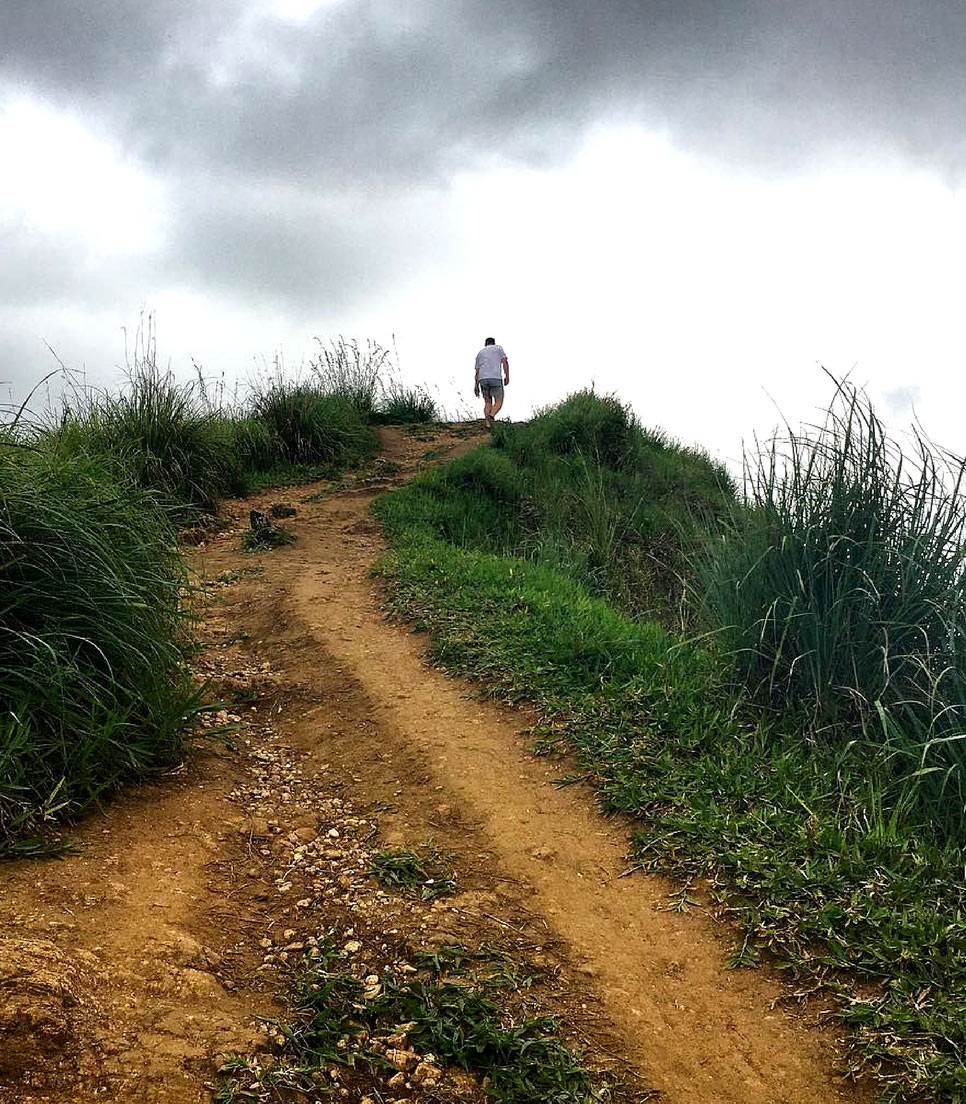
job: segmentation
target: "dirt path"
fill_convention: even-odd
[[[206,626],[205,669],[237,704],[218,721],[237,729],[164,784],[128,796],[82,826],[81,853],[61,860],[0,866],[0,1101],[106,1100],[174,1103],[210,1100],[218,1054],[271,1050],[272,1040],[255,1018],[271,1014],[292,960],[334,929],[387,969],[406,969],[416,947],[498,938],[541,965],[554,980],[545,995],[576,1040],[657,1091],[661,1101],[811,1104],[867,1097],[835,1075],[836,1039],[782,1004],[780,987],[762,973],[725,970],[726,936],[703,911],[672,912],[668,884],[638,874],[625,878],[626,831],[598,816],[589,793],[552,785],[562,766],[531,756],[518,734],[521,718],[474,698],[472,688],[426,667],[422,639],[386,621],[370,570],[383,545],[369,505],[386,484],[418,469],[425,454],[452,454],[471,443],[456,434],[421,442],[392,431],[385,433],[386,477],[320,497],[294,491],[296,544],[255,560],[237,552],[238,528],[216,538],[198,557],[208,578],[225,580]],[[456,858],[461,894],[434,907],[383,893],[365,872],[377,830],[381,846],[414,845],[428,836]],[[455,1086],[449,1098],[438,1085],[432,1100],[466,1098],[467,1086]],[[348,1086],[344,1098],[359,1100],[365,1089]],[[248,504],[236,504],[233,514],[241,526]],[[3,1033],[18,1043],[4,1058]],[[416,1086],[400,1098],[421,1098]]]

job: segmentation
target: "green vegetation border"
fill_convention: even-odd
[[[855,743],[833,748],[782,735],[738,707],[712,657],[653,623],[632,621],[559,569],[438,539],[425,524],[428,498],[418,482],[376,503],[393,547],[379,565],[392,610],[430,632],[431,654],[441,668],[479,680],[485,693],[509,703],[527,701],[540,707],[544,719],[535,732],[542,750],[564,740],[575,749],[605,811],[627,811],[640,819],[633,846],[639,867],[662,870],[686,883],[700,877],[741,934],[731,965],[751,965],[765,955],[784,971],[795,991],[831,993],[838,1018],[850,1028],[852,1073],[873,1073],[887,1098],[966,1101],[966,904],[962,850],[904,822],[883,798],[890,774],[879,749]]]

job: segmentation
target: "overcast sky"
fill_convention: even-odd
[[[885,413],[902,423],[914,408],[929,433],[964,452],[966,227],[966,4],[955,0],[204,0],[0,0],[0,382],[0,399],[16,398],[55,365],[45,345],[94,380],[111,380],[124,360],[122,327],[135,327],[142,308],[156,313],[159,351],[181,373],[198,361],[210,377],[245,378],[280,349],[290,366],[311,353],[313,336],[344,334],[396,343],[405,376],[435,386],[451,410],[471,396],[472,356],[490,333],[505,345],[513,372],[505,412],[516,417],[589,381],[632,402],[644,420],[729,457],[776,422],[775,403],[793,420],[808,416],[831,390],[819,364],[867,384]]]

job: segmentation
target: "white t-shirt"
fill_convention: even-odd
[[[480,350],[476,357],[476,380],[491,379],[503,380],[502,362],[506,354],[501,345],[489,345]]]

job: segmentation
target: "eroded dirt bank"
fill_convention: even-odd
[[[654,1089],[662,1101],[808,1104],[867,1097],[835,1075],[835,1037],[783,1005],[779,985],[760,973],[726,971],[726,936],[701,909],[682,914],[670,910],[672,886],[638,874],[626,878],[624,829],[600,819],[587,792],[552,785],[563,767],[531,756],[518,734],[522,719],[475,698],[470,687],[426,667],[423,640],[386,620],[369,570],[382,545],[368,508],[375,495],[434,456],[458,451],[471,442],[457,433],[422,441],[389,430],[384,463],[373,479],[318,496],[316,487],[259,497],[257,506],[282,498],[297,505],[295,544],[261,557],[243,556],[237,545],[249,504],[229,508],[238,523],[195,554],[199,568],[216,585],[199,662],[229,704],[212,726],[229,727],[174,776],[117,802],[78,831],[79,855],[0,866],[0,1101],[211,1101],[220,1054],[270,1055],[276,1043],[258,1018],[275,1015],[292,966],[330,934],[365,974],[413,972],[420,952],[450,943],[494,945],[544,974],[533,1009],[558,1012],[567,1037],[582,1044],[596,1064],[611,1067],[639,1097]],[[452,861],[459,893],[432,903],[384,890],[367,872],[376,847],[415,846],[428,837]],[[482,1100],[480,1086],[455,1075],[364,1082],[336,1073],[329,1085],[341,1099]]]

